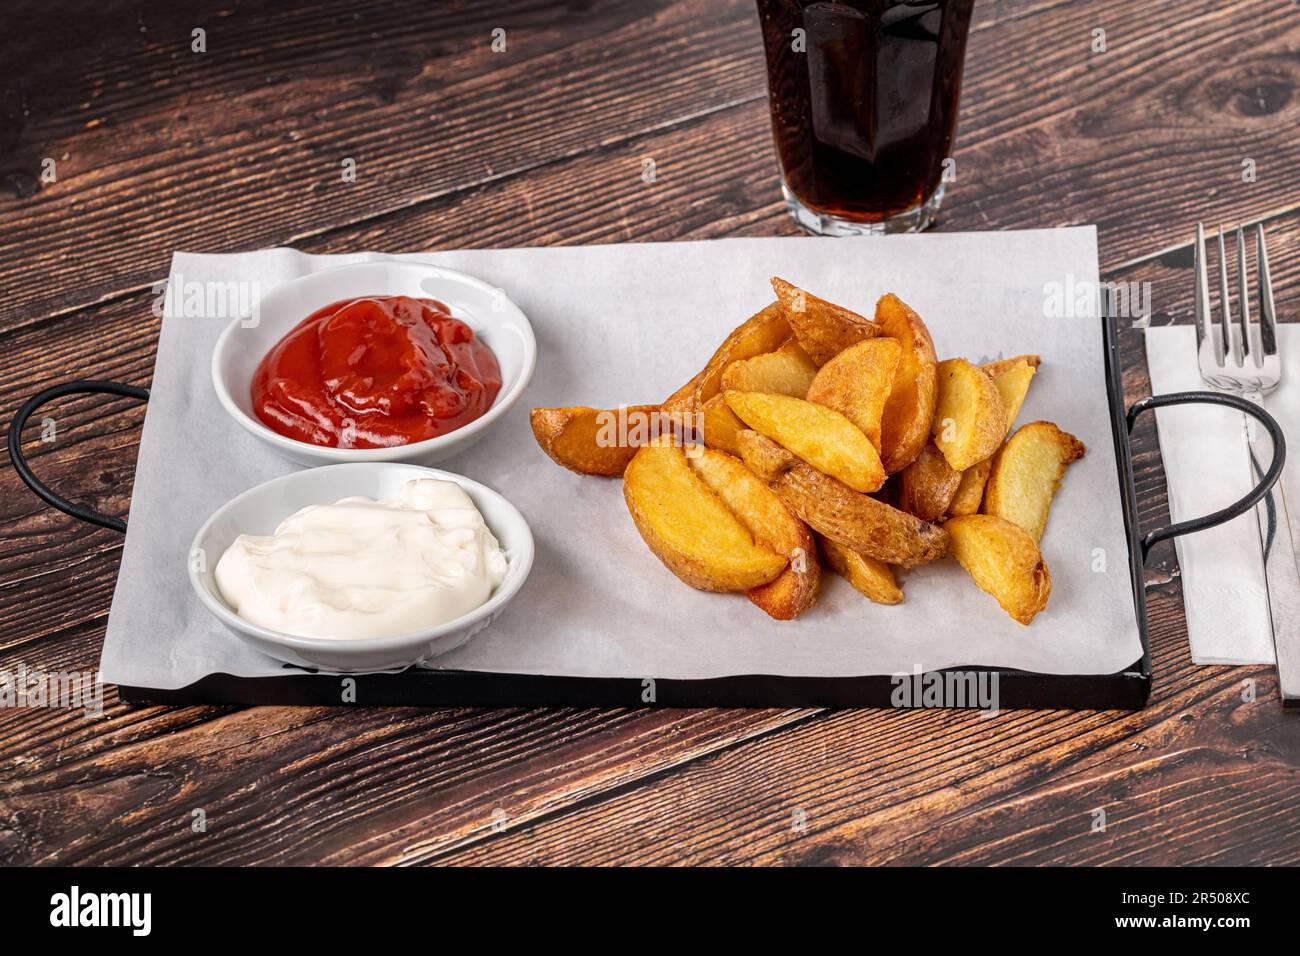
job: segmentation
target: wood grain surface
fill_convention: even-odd
[[[0,410],[7,416],[38,387],[75,376],[149,384],[158,327],[149,306],[174,250],[228,252],[284,244],[312,252],[395,251],[795,234],[779,198],[756,13],[751,2],[510,2],[132,3],[104,0],[94,5],[18,2],[0,39],[0,62],[23,64],[0,78]],[[1281,712],[1270,668],[1191,665],[1173,547],[1161,545],[1147,568],[1156,687],[1141,713],[665,710],[125,707],[109,687],[103,717],[43,707],[0,710],[0,863],[624,864],[739,863],[1271,863],[1300,863],[1300,716]],[[1300,312],[1300,6],[1288,0],[978,0],[968,55],[954,183],[936,228],[967,231],[1097,223],[1105,278],[1150,283],[1156,323],[1189,321],[1193,223],[1267,222],[1280,314]],[[93,670],[97,664],[122,541],[41,506],[8,466],[0,471],[0,669]],[[129,402],[95,398],[60,403],[56,443],[25,436],[33,467],[70,497],[114,515],[127,514],[142,410]],[[1135,447],[1143,523],[1168,519],[1153,427],[1141,425]],[[1123,330],[1126,399],[1148,394],[1141,330]],[[191,52],[193,29],[206,30],[207,53]],[[639,178],[644,158],[656,160],[656,183]],[[357,182],[341,182],[341,163],[356,160]],[[506,30],[506,52],[490,49],[495,28]],[[42,181],[44,160],[54,159],[57,180]],[[206,833],[191,829],[195,809],[206,815]]]

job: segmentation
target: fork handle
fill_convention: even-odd
[[[1138,416],[1147,410],[1176,405],[1202,403],[1223,405],[1240,411],[1262,424],[1273,441],[1273,454],[1269,467],[1257,484],[1249,493],[1228,507],[1204,516],[1153,529],[1141,539],[1142,559],[1146,560],[1152,547],[1162,541],[1216,526],[1250,511],[1267,495],[1280,476],[1285,458],[1285,441],[1280,427],[1274,418],[1257,404],[1239,396],[1225,393],[1204,391],[1190,391],[1151,396],[1137,401],[1129,408],[1126,417],[1127,430],[1131,435]]]
[[[1282,485],[1278,484],[1266,493],[1255,508],[1265,575],[1266,591],[1276,658],[1280,697],[1284,706],[1300,706],[1300,570],[1297,566],[1289,511]],[[1248,418],[1243,423],[1252,483],[1262,476],[1260,460],[1265,449],[1263,439]],[[1246,399],[1259,403],[1261,396],[1247,393]]]

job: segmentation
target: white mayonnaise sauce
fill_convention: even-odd
[[[365,497],[346,498],[331,505],[308,506],[285,519],[271,536],[240,535],[221,557],[214,574],[222,596],[242,618],[271,629],[297,635],[338,639],[395,636],[428,629],[462,616],[485,603],[506,572],[507,558],[466,492],[456,483],[432,479],[409,480],[394,497],[376,501]]]

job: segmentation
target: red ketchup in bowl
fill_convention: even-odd
[[[502,385],[497,358],[464,322],[451,316],[446,306],[436,300],[399,296],[373,296],[337,302],[312,313],[279,341],[260,362],[251,382],[252,407],[261,422],[280,435],[315,445],[345,448],[376,448],[410,444],[446,434],[480,417],[492,404]]]

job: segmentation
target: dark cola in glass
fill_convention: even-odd
[[[824,236],[919,231],[930,224],[956,168],[952,157],[965,49],[974,0],[757,0],[767,63],[772,124],[787,204],[801,227]]]

